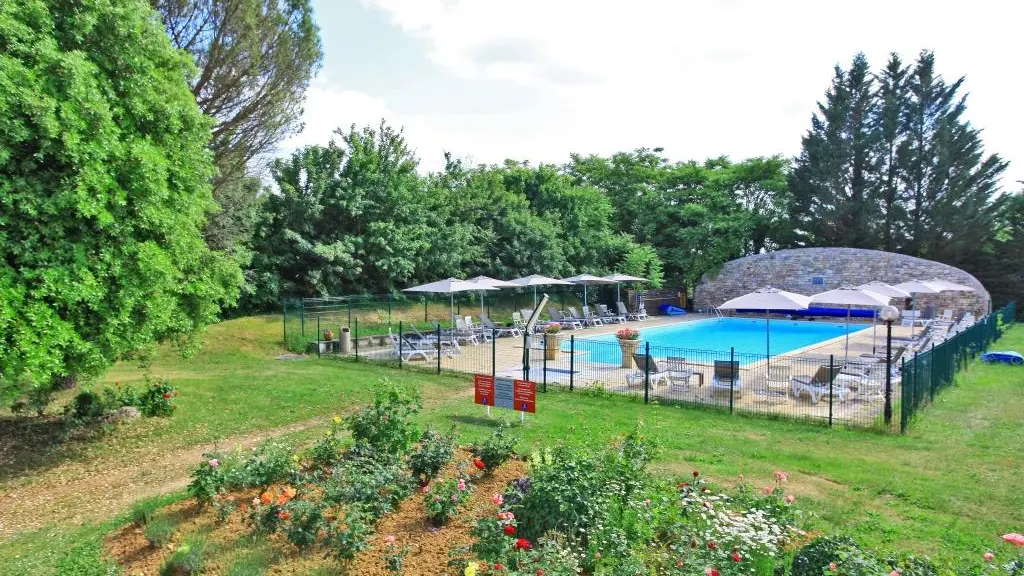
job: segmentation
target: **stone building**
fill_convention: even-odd
[[[949,292],[915,295],[915,308],[922,309],[932,305],[939,311],[951,309],[956,313],[971,312],[980,317],[991,310],[991,299],[983,285],[969,273],[945,264],[905,255],[874,250],[850,248],[807,248],[785,250],[749,256],[725,263],[718,272],[706,274],[695,290],[694,309],[704,310],[716,307],[727,300],[766,286],[807,295],[811,295],[847,285],[858,285],[877,280],[891,285],[914,279],[923,280],[938,278],[974,288],[974,292]],[[903,302],[893,300],[893,304],[902,309]]]

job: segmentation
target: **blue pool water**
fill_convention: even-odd
[[[763,358],[766,353],[766,328],[764,319],[744,318],[724,318],[703,320],[650,328],[640,327],[641,344],[638,352],[643,353],[644,343],[650,342],[652,356],[659,357],[674,355],[685,355],[672,350],[705,351],[721,353],[727,357],[731,348],[735,350],[736,357],[742,364]],[[810,321],[774,320],[770,321],[770,355],[777,355],[846,335],[845,323]],[[588,361],[613,364],[620,362],[621,354],[614,332],[604,335],[587,337],[576,341],[576,349],[586,354]],[[872,329],[861,324],[852,324],[850,328],[850,334]],[[563,349],[568,350],[568,342],[564,341]]]

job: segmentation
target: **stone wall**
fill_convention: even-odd
[[[974,288],[975,292],[945,292],[938,294],[920,294],[915,297],[915,308],[922,309],[933,304],[938,311],[952,309],[956,314],[967,310],[979,317],[989,312],[991,303],[989,294],[978,280],[966,272],[941,263],[904,255],[873,250],[846,248],[808,248],[786,250],[749,256],[726,263],[716,274],[705,276],[695,289],[694,308],[700,310],[716,307],[727,300],[766,286],[807,295],[811,295],[847,285],[858,285],[877,280],[891,285],[914,279],[923,280],[938,278]],[[893,304],[902,309],[902,302],[893,299]]]

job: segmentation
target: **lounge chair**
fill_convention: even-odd
[[[688,390],[689,380],[697,372],[693,370],[681,369],[676,370],[678,366],[673,363],[660,363],[652,357],[639,353],[633,353],[632,358],[638,370],[626,376],[627,385],[633,386],[644,382],[646,368],[646,376],[650,384],[655,387],[664,384],[674,389],[679,384],[684,391]]]
[[[802,394],[806,393],[810,399],[812,404],[817,404],[822,396],[829,396],[831,386],[831,395],[843,403],[851,391],[841,382],[833,380],[842,367],[821,365],[813,376],[793,376],[792,381],[792,393],[795,398],[799,398]]]
[[[585,305],[582,307],[583,311],[583,316],[585,320],[591,323],[595,326],[604,326],[604,321],[600,315],[594,313],[589,306]],[[571,311],[575,309],[570,308]]]
[[[481,323],[480,325],[473,323],[472,316],[468,315],[464,317],[466,326],[470,330],[480,339],[485,342],[490,342],[492,339],[493,332]]]
[[[477,345],[480,343],[475,332],[467,326],[465,320],[462,318],[455,318],[455,328],[450,333],[452,341],[457,342],[461,341],[468,344]]]
[[[409,341],[409,339],[394,334],[390,334],[394,355],[407,362],[416,357],[421,358],[426,361],[436,357],[439,351],[433,345],[427,346]]]
[[[696,369],[688,367],[686,359],[682,357],[668,356],[666,359],[666,363],[672,375],[673,380],[672,385],[674,388],[680,382],[682,382],[681,390],[685,391],[689,391],[689,381],[693,376],[697,376],[699,382],[698,386],[703,386],[703,373]]]
[[[516,337],[522,337],[522,331],[517,327],[507,327],[499,326],[493,323],[486,314],[481,314],[480,317],[481,323],[484,329],[488,332],[496,335],[500,337],[506,335]]]
[[[648,317],[646,311],[641,307],[635,312],[629,312],[624,303],[620,301],[616,303],[619,314],[624,315],[629,320],[635,320],[642,321],[647,320]]]
[[[711,387],[712,395],[731,395],[735,398],[742,397],[743,385],[741,380],[738,361],[722,361],[716,360],[714,363],[714,369]]]
[[[573,329],[577,328],[582,329],[583,325],[582,321],[576,319],[564,317],[560,311],[553,307],[548,309],[548,310],[553,322],[558,323],[562,328]]]
[[[525,330],[527,322],[533,313],[533,309],[521,309],[519,313],[522,324],[521,326],[517,325],[521,330]],[[544,329],[550,322],[538,319],[538,320],[534,325],[534,332],[542,332]],[[513,319],[515,322],[515,314],[513,314]]]
[[[627,320],[625,315],[613,312],[606,305],[598,304],[597,307],[598,314],[606,323],[610,321],[620,323],[625,323]]]
[[[769,402],[776,403],[788,401],[791,387],[791,370],[789,365],[773,365],[768,367],[765,377],[765,383],[763,388],[758,391],[758,395],[764,398]]]
[[[571,315],[571,319],[582,322],[586,326],[600,326],[604,324],[600,319],[586,314],[580,315],[577,309],[573,307],[568,307],[568,310]]]

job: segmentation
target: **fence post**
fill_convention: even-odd
[[[286,300],[282,299],[283,319],[283,327],[284,343],[285,347],[287,347],[287,313],[288,309]]]
[[[649,341],[645,341],[645,351],[644,374],[644,402],[645,404],[649,403],[649,375],[651,358],[650,357],[650,345]]]
[[[321,356],[321,344],[320,337],[321,339],[320,322],[320,317],[318,314],[316,318],[316,323],[317,327],[316,330],[316,339],[317,357],[320,358]]]
[[[496,377],[496,338],[497,340],[496,332],[496,328],[492,328],[492,377]]]
[[[354,318],[354,333],[353,331],[354,338],[354,343],[355,359],[358,363],[359,359],[359,327],[358,318]]]
[[[570,367],[569,369],[570,373],[569,388],[570,392],[574,390],[574,369],[575,347],[574,335],[570,335]]]
[[[835,375],[833,372],[834,362],[834,356],[830,353],[828,370],[829,378],[829,403],[828,422],[828,426],[832,428],[833,422],[833,408],[834,404],[833,393],[834,389],[833,386],[833,382]]]
[[[735,370],[736,367],[734,358],[735,356],[735,348],[730,346],[730,357],[729,368],[730,384],[729,407],[729,412],[731,415],[734,411],[734,386],[736,377]]]
[[[304,298],[300,302],[300,309],[299,307],[300,315],[300,333],[303,338],[305,337],[304,324]]]
[[[542,339],[543,344],[544,352],[542,356],[542,391],[547,393],[547,352],[546,354],[547,346],[547,342],[548,334],[545,332]]]
[[[392,296],[390,292],[388,295],[388,320],[389,328],[390,328],[392,321]]]
[[[437,357],[436,370],[437,374],[441,374],[441,359],[442,351],[443,347],[441,339],[441,326],[439,321],[436,326],[436,334],[437,350],[436,359]]]
[[[347,311],[348,325],[351,326],[352,324],[352,319],[351,300],[346,300],[347,307]]]
[[[936,368],[938,363],[937,360],[935,345],[933,341],[930,351],[931,363],[929,390],[929,404],[934,403],[934,399],[936,386]]]
[[[428,322],[428,300],[426,296],[423,297],[424,309],[424,322]]]
[[[398,356],[399,366],[400,370],[403,366],[404,339],[403,334],[403,324],[400,320],[398,329],[399,335],[399,352]]]

